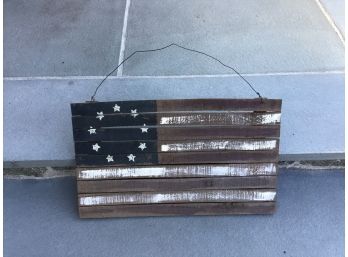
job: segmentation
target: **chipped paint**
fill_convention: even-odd
[[[179,143],[165,144],[161,144],[161,151],[166,152],[192,151],[207,150],[272,150],[276,148],[277,144],[277,140],[212,140],[210,141],[200,141]]]
[[[142,193],[120,193],[80,197],[79,201],[81,206],[103,205],[126,204],[148,204],[152,203],[191,202],[232,202],[255,201],[275,201],[276,192],[273,190],[263,191],[265,190],[210,190],[208,191],[192,191],[176,192],[154,193],[150,192]]]
[[[269,124],[276,124],[280,122],[281,113],[258,114],[252,113],[227,112],[211,113],[207,112],[205,113],[196,114],[180,115],[180,114],[169,116],[164,114],[160,119],[160,125],[197,125],[201,124],[214,125],[246,125]]]
[[[277,114],[266,114],[262,115],[262,119],[261,123],[264,124],[273,124],[280,123],[281,115],[280,113],[275,113]]]
[[[276,164],[272,163],[261,163],[259,164],[240,164],[218,165],[177,165],[161,167],[160,166],[138,167],[116,167],[93,169],[81,169],[78,173],[78,179],[86,180],[93,179],[107,179],[128,178],[151,177],[151,178],[162,177],[166,178],[173,177],[198,177],[221,176],[246,176],[269,175],[276,175],[277,169]]]

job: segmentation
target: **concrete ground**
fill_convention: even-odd
[[[35,180],[19,180],[5,179],[4,184],[4,257],[13,257],[82,256],[87,257],[126,256],[181,256],[212,256],[271,257],[276,256],[313,257],[344,256],[344,170],[305,170],[282,169],[279,176],[278,207],[277,212],[270,216],[171,217],[153,218],[96,219],[82,220],[78,218],[77,210],[75,178],[71,177]]]

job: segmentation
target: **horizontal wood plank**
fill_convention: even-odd
[[[164,153],[148,153],[126,154],[100,155],[76,155],[76,164],[82,166],[105,165],[111,166],[124,165],[150,165],[159,164],[163,165],[168,164],[188,164],[211,163],[239,163],[262,162],[278,162],[279,156],[278,151],[233,151],[211,152],[200,152],[186,152]]]
[[[78,181],[78,193],[102,193],[125,192],[149,192],[178,191],[213,189],[222,189],[265,188],[276,188],[276,176],[251,176],[249,177],[224,177],[192,178],[148,179],[134,179],[112,180]]]
[[[195,215],[230,215],[253,214],[270,214],[274,213],[276,207],[275,202],[235,202],[231,203],[192,203],[170,204],[153,204],[131,205],[98,206],[79,207],[79,213],[81,218],[100,218],[123,217],[155,216],[172,216]]]
[[[238,138],[278,138],[280,135],[280,125],[261,125],[259,126],[225,126],[177,127],[159,127],[161,126],[130,128],[94,128],[78,129],[74,130],[74,141],[110,141],[133,140],[180,140],[203,139],[215,139]]]
[[[211,165],[182,165],[160,166],[147,166],[125,167],[105,167],[77,168],[77,180],[93,180],[118,179],[141,178],[160,178],[195,177],[240,176],[272,176],[277,174],[277,163],[248,163],[246,164],[235,164],[217,165],[219,164]]]
[[[222,140],[200,140],[170,141],[158,141],[150,140],[152,141],[144,140],[140,141],[136,140],[132,141],[104,142],[75,142],[75,154],[88,154],[92,155],[99,154],[112,154],[135,153],[146,153],[169,152],[180,152],[203,151],[224,151],[233,150],[246,151],[269,150],[274,150],[278,149],[278,141],[274,139],[226,139]]]
[[[140,204],[163,203],[174,203],[197,202],[238,202],[261,201],[275,201],[276,195],[276,191],[273,189],[227,189],[225,190],[201,190],[162,192],[149,192],[115,193],[91,194],[78,194],[80,207],[81,206],[111,205],[126,204]]]
[[[95,128],[102,127],[113,127],[136,126],[136,127],[161,125],[164,126],[201,126],[205,125],[214,126],[237,126],[260,125],[266,125],[279,124],[281,113],[263,113],[241,112],[217,112],[209,113],[205,112],[199,113],[192,113],[188,112],[186,113],[162,113],[140,114],[120,114],[101,114],[93,116],[73,116],[72,121],[74,129],[81,128],[89,129],[91,127]]]
[[[176,100],[156,100],[128,101],[98,102],[75,103],[71,104],[71,111],[73,116],[81,115],[84,116],[93,115],[97,112],[103,111],[106,114],[115,113],[130,113],[132,110],[137,109],[139,113],[150,112],[164,112],[187,111],[218,110],[239,111],[262,111],[279,112],[281,108],[281,99],[263,99],[262,103],[259,99],[178,99]]]

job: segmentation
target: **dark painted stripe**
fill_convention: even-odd
[[[98,165],[111,166],[134,165],[169,164],[188,164],[211,163],[246,163],[253,162],[257,163],[264,162],[278,162],[278,151],[219,151],[215,152],[189,152],[171,153],[145,154],[141,153],[135,154],[135,161],[133,162],[128,160],[127,154],[113,155],[113,162],[107,162],[107,155],[76,155],[76,164],[80,166],[89,166]]]
[[[223,189],[250,188],[276,188],[276,176],[252,176],[250,177],[217,177],[195,178],[190,178],[144,179],[103,180],[85,181],[78,181],[78,193],[92,193],[125,192],[143,192],[178,191],[194,190],[215,189]]]
[[[99,218],[122,217],[154,216],[171,216],[194,215],[229,215],[252,214],[270,214],[274,213],[276,207],[275,202],[249,202],[247,203],[243,202],[235,203],[190,203],[168,204],[153,204],[131,205],[100,206],[84,207],[79,207],[79,214],[81,218]]]

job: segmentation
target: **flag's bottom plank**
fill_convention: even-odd
[[[92,193],[125,192],[144,192],[177,191],[193,190],[214,189],[256,188],[263,189],[276,188],[276,176],[251,176],[249,177],[223,177],[189,178],[149,179],[121,179],[105,180],[81,180],[77,182],[79,193]]]
[[[274,200],[269,202],[239,202],[217,203],[182,203],[160,204],[148,204],[126,205],[100,206],[89,206],[79,207],[79,213],[81,218],[106,218],[117,217],[162,216],[176,216],[199,215],[233,215],[256,214],[274,214],[276,207]]]

